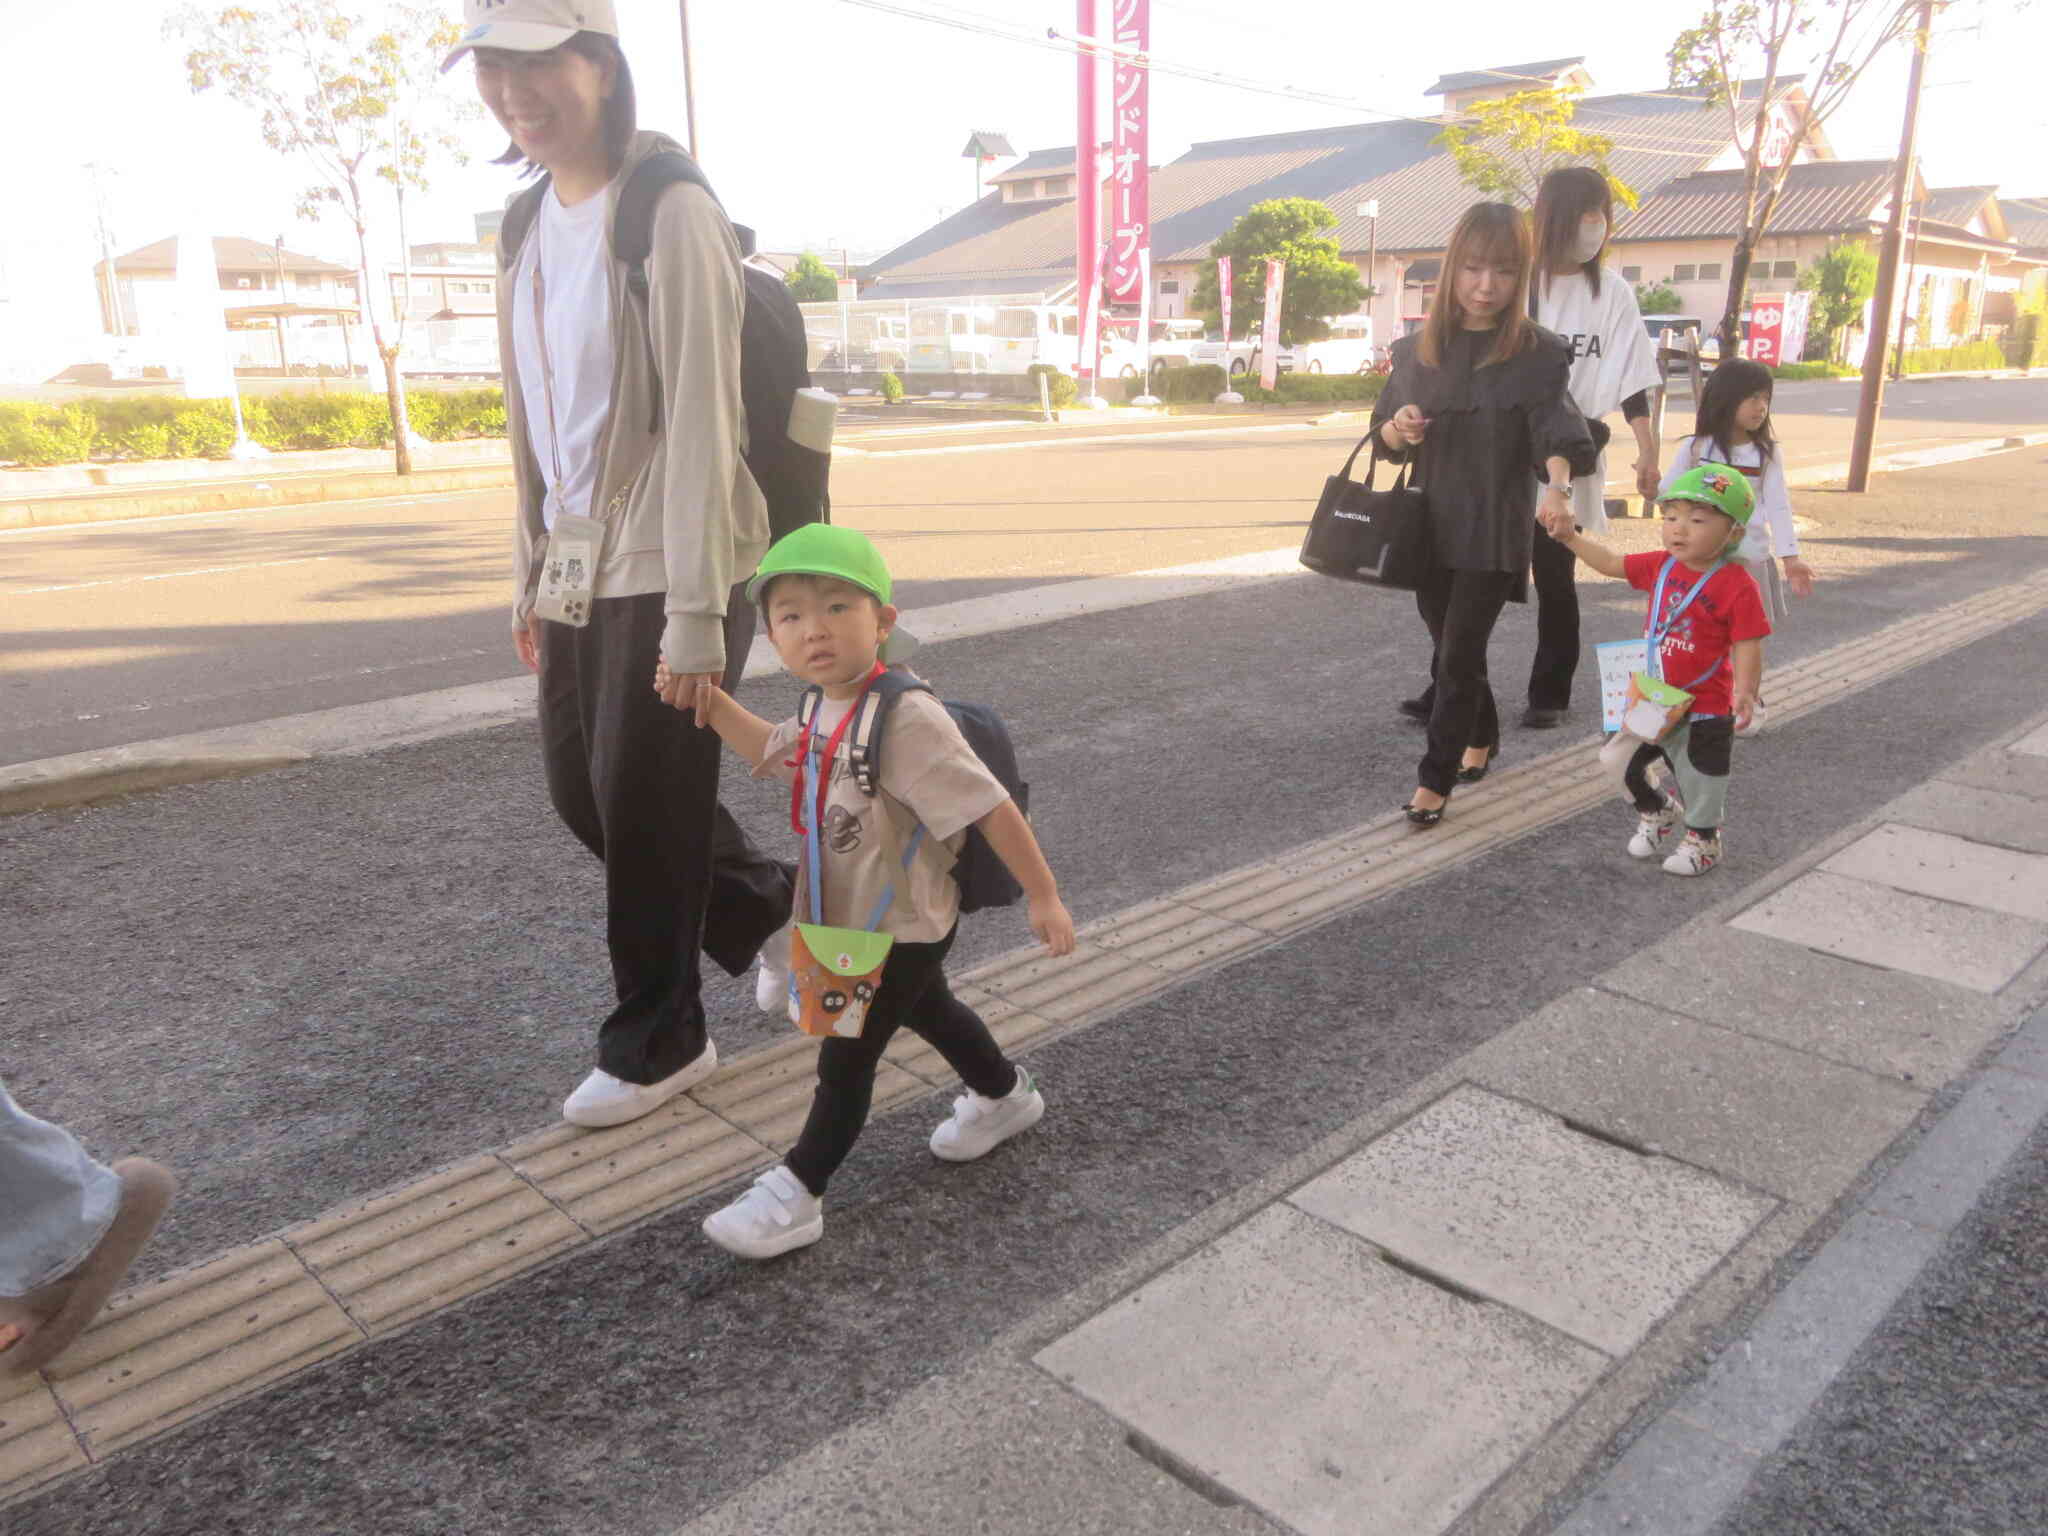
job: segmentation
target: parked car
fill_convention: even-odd
[[[1232,380],[1245,376],[1251,369],[1251,361],[1259,342],[1254,332],[1244,337],[1227,341],[1216,333],[1211,333],[1189,348],[1191,363],[1221,366]]]
[[[1714,328],[1717,323],[1698,316],[1675,314],[1656,314],[1642,317],[1648,332],[1658,345],[1685,348],[1691,335],[1698,338],[1698,354],[1702,361],[1718,360],[1719,344]]]
[[[1282,352],[1279,371],[1302,371],[1312,374],[1369,372],[1375,360],[1372,320],[1368,314],[1351,314],[1329,320],[1329,334],[1321,340],[1299,344]]]

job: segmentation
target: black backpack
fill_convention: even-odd
[[[887,719],[897,698],[908,692],[934,693],[929,684],[904,669],[892,667],[874,681],[861,702],[860,713],[847,729],[848,761],[858,787],[864,795],[874,796],[880,787],[881,753]],[[1004,721],[987,705],[942,701],[970,747],[1010,795],[1022,813],[1029,815],[1029,787],[1021,776],[1013,743]],[[959,886],[963,914],[1016,903],[1023,889],[977,827],[971,825],[951,873]],[[812,721],[823,696],[821,688],[807,688],[799,704],[799,725]]]
[[[778,539],[806,523],[829,521],[829,457],[790,439],[787,429],[795,394],[811,384],[802,314],[785,281],[748,263],[743,268],[746,292],[741,342],[741,382],[749,445],[744,458],[766,500],[773,538]],[[639,306],[643,329],[648,325],[646,263],[651,250],[654,206],[667,187],[681,181],[701,187],[717,201],[700,168],[685,152],[675,149],[656,152],[636,165],[619,195],[612,235],[612,253],[628,265],[628,290]],[[516,198],[506,211],[499,238],[504,268],[509,272],[549,184],[545,175],[538,185]],[[752,256],[755,247],[753,230],[734,224],[743,256]],[[652,424],[659,431],[663,417],[663,402],[657,397]]]

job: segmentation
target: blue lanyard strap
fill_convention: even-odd
[[[823,927],[822,892],[822,855],[818,808],[819,773],[830,774],[829,764],[821,769],[819,765],[823,747],[814,739],[803,760],[805,851],[811,922]],[[878,931],[894,902],[896,887],[893,879],[878,899],[863,927],[869,932]],[[925,835],[925,827],[920,822],[909,841],[901,860],[901,867],[907,873]],[[877,819],[886,813],[877,805]]]
[[[1725,560],[1718,560],[1696,580],[1667,618],[1661,616],[1667,580],[1678,563],[1675,556],[1667,556],[1657,578],[1650,607],[1651,618],[1646,630],[1649,668],[1658,681],[1669,681],[1662,675],[1661,643],[1694,600],[1725,564]],[[1714,664],[1686,687],[1688,691],[1697,688],[1717,674],[1724,658],[1717,658]]]

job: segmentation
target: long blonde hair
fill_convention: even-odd
[[[1532,262],[1532,242],[1526,216],[1511,204],[1481,201],[1467,209],[1456,225],[1443,258],[1439,282],[1417,347],[1420,361],[1430,367],[1440,367],[1452,336],[1464,327],[1464,313],[1456,298],[1456,277],[1468,260],[1515,266],[1517,276],[1513,297],[1503,310],[1493,346],[1482,366],[1489,366],[1516,356],[1534,341],[1527,310]]]

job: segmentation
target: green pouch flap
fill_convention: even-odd
[[[811,954],[822,967],[836,975],[847,977],[865,976],[883,964],[893,944],[893,936],[883,933],[813,924],[797,924],[797,929]]]
[[[1657,679],[1646,672],[1635,672],[1632,679],[1637,692],[1642,697],[1668,710],[1689,706],[1693,700],[1693,694]]]

